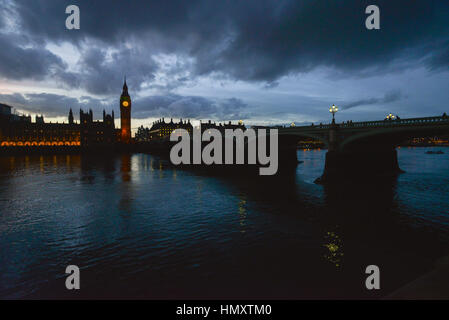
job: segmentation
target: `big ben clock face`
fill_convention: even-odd
[[[124,107],[128,107],[129,105],[128,101],[123,101],[122,104]]]

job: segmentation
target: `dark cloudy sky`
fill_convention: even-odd
[[[334,103],[340,107],[337,120],[381,119],[390,112],[406,117],[439,115],[449,111],[449,2],[426,0],[347,1],[341,0],[198,0],[130,1],[0,0],[0,101],[16,106],[18,111],[34,114],[39,112],[54,120],[66,115],[69,108],[92,108],[99,118],[102,108],[119,110],[118,101],[125,73],[133,103],[133,124],[146,124],[158,117],[224,120],[244,120],[249,123],[329,122],[328,107]],[[72,3],[78,5],[81,12],[81,30],[65,29],[65,8]],[[366,30],[365,25],[365,7],[375,3],[380,9],[380,30]]]

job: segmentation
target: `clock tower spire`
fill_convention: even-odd
[[[131,139],[131,99],[128,92],[128,87],[126,81],[126,77],[125,75],[122,93],[120,99],[120,107],[121,129],[121,139],[122,143],[130,143]]]

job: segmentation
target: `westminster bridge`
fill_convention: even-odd
[[[326,154],[325,167],[322,177],[316,180],[322,182],[345,176],[374,176],[395,174],[401,172],[398,164],[396,147],[405,140],[415,137],[429,137],[449,134],[449,117],[445,114],[442,116],[373,121],[336,123],[304,126],[278,127],[279,137],[279,149],[280,165],[297,164],[297,142],[304,139],[311,139],[322,142],[328,150]]]
[[[398,164],[396,147],[406,140],[416,137],[432,137],[442,135],[449,135],[449,117],[444,114],[443,116],[374,121],[335,123],[315,125],[283,127],[279,126],[253,126],[252,129],[278,129],[279,172],[289,172],[298,165],[297,152],[298,142],[306,140],[319,141],[327,149],[324,172],[317,182],[322,182],[340,179],[342,177],[354,176],[359,177],[393,175],[402,172]],[[171,148],[176,142],[171,142],[168,135],[160,139],[137,144],[139,152],[159,153],[168,157]],[[268,134],[266,141],[268,151],[270,138]],[[210,166],[218,170],[225,166]],[[249,167],[244,167],[243,170],[250,172]],[[245,158],[249,149],[245,147]],[[264,130],[267,135],[269,130]],[[233,153],[235,161],[235,149]]]

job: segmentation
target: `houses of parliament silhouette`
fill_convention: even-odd
[[[191,133],[193,128],[189,120],[181,120],[177,123],[173,122],[173,118],[170,122],[165,122],[164,118],[153,123],[151,128],[138,128],[135,139],[131,135],[131,109],[132,103],[125,77],[120,98],[120,128],[115,128],[115,121],[114,111],[108,114],[103,110],[103,120],[94,120],[92,110],[86,111],[79,109],[79,122],[75,122],[72,109],[69,110],[68,122],[59,123],[45,122],[43,116],[34,116],[36,121],[32,122],[31,116],[19,115],[12,113],[12,106],[0,103],[0,150],[29,149],[52,149],[56,148],[71,149],[76,147],[87,148],[94,150],[99,148],[130,145],[134,142],[142,142],[167,138],[175,129],[182,128]],[[202,131],[213,128],[220,130],[240,128],[244,128],[243,122],[235,124],[227,123],[217,125],[210,122],[201,124]]]
[[[108,147],[120,144],[129,144],[132,142],[131,137],[131,98],[128,92],[128,88],[125,77],[122,93],[120,97],[120,111],[121,129],[115,128],[114,119],[114,110],[110,115],[103,110],[103,120],[93,120],[93,113],[91,109],[87,112],[80,109],[79,113],[80,119],[78,124],[74,119],[72,109],[70,109],[67,123],[46,123],[43,116],[36,115],[35,122],[31,122],[31,116],[17,115],[11,112],[12,107],[5,104],[0,104],[0,147],[8,147],[0,149],[14,149],[14,147],[69,147]]]

